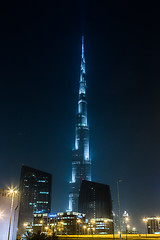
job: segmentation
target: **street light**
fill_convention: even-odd
[[[105,227],[104,229],[107,235],[107,224],[108,220],[106,219],[104,219]]]
[[[8,236],[8,240],[10,239],[10,233],[11,225],[12,217],[13,207],[14,199],[15,193],[16,195],[18,191],[12,188],[9,188],[9,193],[11,196],[11,207],[10,218],[9,225]]]
[[[136,232],[136,228],[134,227],[133,226],[132,231],[135,233]]]
[[[83,226],[84,232],[84,236],[85,234],[85,232],[86,226]]]
[[[43,232],[43,220],[40,220],[40,222],[42,225],[41,231]]]
[[[145,223],[147,232],[146,233],[146,239],[147,237],[148,230],[147,223],[148,222],[147,218],[143,218],[143,222]]]
[[[77,222],[79,226],[77,227],[79,227],[78,232],[79,235],[80,233],[80,226],[81,220],[79,219],[78,218]]]
[[[119,228],[120,240],[121,240],[121,225],[120,212],[120,202],[119,189],[119,183],[123,181],[121,180],[117,180],[117,193],[118,207],[118,214],[119,224]]]
[[[93,219],[91,219],[92,227],[92,234],[94,234],[94,233],[95,227],[94,229],[95,224],[95,220]]]
[[[130,225],[127,225],[127,223],[129,220],[129,218],[127,217],[125,217],[126,230],[126,240],[127,240],[128,227]]]
[[[3,212],[0,212],[0,219],[2,219],[4,215],[3,216]]]
[[[25,226],[23,227],[27,227],[28,223],[24,223],[23,225]]]

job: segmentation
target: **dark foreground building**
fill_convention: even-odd
[[[25,225],[27,224],[31,224],[33,221],[33,214],[38,213],[49,213],[51,210],[51,190],[52,178],[51,174],[32,168],[26,166],[22,166],[21,172],[20,185],[20,191],[21,195],[20,200],[20,207],[19,216],[18,229],[18,233],[21,234],[25,232]]]
[[[89,129],[87,119],[87,95],[86,74],[85,66],[84,45],[84,39],[82,36],[82,47],[81,64],[80,71],[79,92],[78,107],[78,111],[76,115],[75,137],[75,146],[73,150],[72,163],[72,180],[70,184],[69,205],[69,210],[72,211],[78,211],[78,200],[80,187],[82,179],[88,180],[91,181],[91,160],[89,154]]]
[[[86,214],[86,219],[103,218],[113,219],[112,212],[112,202],[110,190],[110,187],[107,185],[95,182],[94,182],[83,180],[81,185],[79,197],[79,209],[78,207],[79,212]]]

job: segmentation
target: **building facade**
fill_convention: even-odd
[[[32,168],[26,166],[22,166],[21,172],[20,183],[20,194],[21,192],[20,200],[20,204],[19,219],[18,224],[19,234],[21,234],[25,232],[25,225],[27,224],[31,225],[33,221],[33,214],[38,213],[49,213],[51,210],[51,192],[52,178],[51,174]]]
[[[147,217],[146,220],[147,226],[147,230],[148,234],[160,234],[160,217]]]
[[[0,239],[3,240],[4,240],[8,239],[9,225],[11,223],[10,227],[10,240],[15,239],[16,239],[17,231],[18,218],[19,208],[19,198],[18,194],[14,194],[14,197],[10,192],[9,190],[5,189],[0,189]],[[11,222],[10,221],[10,215],[11,217]],[[11,207],[12,209],[12,214],[11,211]],[[12,204],[12,208],[11,206]]]
[[[79,208],[78,206],[79,211],[85,213],[87,219],[98,218],[104,218],[113,219],[112,208],[112,202],[110,190],[110,187],[107,185],[95,182],[94,182],[83,180],[81,185],[79,197]]]
[[[89,234],[113,234],[114,232],[113,225],[114,227],[113,223],[113,219],[105,218],[93,218],[95,219],[90,219],[90,221],[88,223],[88,230]]]
[[[76,115],[75,134],[75,144],[74,148],[72,152],[72,180],[70,183],[69,205],[69,210],[74,211],[78,211],[78,200],[81,182],[83,178],[84,179],[90,181],[91,181],[91,161],[89,153],[89,130],[87,118],[87,95],[86,74],[85,66],[84,45],[84,37],[82,37],[82,47],[81,64],[80,71],[79,92],[78,107],[78,111]]]
[[[33,233],[37,233],[39,231],[46,233],[48,235],[53,233],[53,232],[57,235],[70,235],[83,234],[84,229],[83,227],[85,223],[85,214],[83,214],[76,212],[57,212],[59,213],[41,214],[34,214],[33,231]]]

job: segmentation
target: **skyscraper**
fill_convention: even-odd
[[[110,189],[109,185],[107,185],[95,182],[88,181],[84,180],[81,185],[79,197],[79,212],[85,213],[86,214],[86,218],[90,219],[93,218],[106,218],[113,219],[112,208],[112,201],[111,196]]]
[[[34,213],[50,213],[51,209],[51,193],[52,175],[48,173],[32,168],[26,166],[22,166],[21,172],[20,185],[20,191],[21,195],[20,200],[20,204],[19,217],[18,226],[19,232],[20,234],[25,232],[24,223],[26,223],[31,224],[33,221]]]
[[[78,200],[81,182],[84,179],[90,181],[91,181],[91,160],[89,154],[89,129],[87,121],[87,95],[86,74],[85,66],[84,45],[84,38],[82,35],[82,47],[81,62],[80,71],[79,92],[78,107],[78,111],[76,115],[75,134],[75,145],[73,150],[72,161],[72,180],[70,183],[71,191],[70,189],[69,200],[69,210],[76,211],[78,210]]]

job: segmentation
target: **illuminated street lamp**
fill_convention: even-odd
[[[25,223],[23,225],[24,227],[28,227],[26,226],[29,224]]]
[[[146,239],[147,237],[148,230],[147,223],[148,222],[147,218],[143,218],[143,222],[145,223],[147,232],[146,233]]]
[[[84,236],[85,234],[85,232],[86,226],[83,226],[84,232]]]
[[[108,220],[106,219],[104,219],[105,226],[104,230],[106,231],[107,234],[107,224]]]
[[[127,225],[127,223],[129,220],[129,218],[127,217],[125,217],[126,230],[126,240],[127,240],[127,236],[129,225]]]
[[[77,220],[78,226],[78,234],[80,234],[80,226],[81,220],[79,219]]]
[[[43,231],[43,220],[40,220],[40,222],[42,225],[42,233]]]
[[[136,229],[134,226],[132,229],[132,230],[135,234]]]
[[[45,228],[46,232],[48,232],[49,227],[47,225]]]
[[[8,240],[10,239],[10,233],[11,225],[12,217],[13,207],[14,199],[15,193],[16,195],[18,191],[12,188],[9,188],[9,193],[11,196],[11,207],[10,218],[9,225],[8,236]]]
[[[0,219],[2,219],[4,215],[3,216],[3,212],[0,212]]]
[[[91,222],[93,226],[92,229],[92,234],[94,234],[95,227],[94,229],[95,220],[93,219],[91,219]]]
[[[117,193],[118,207],[118,216],[119,222],[118,220],[119,224],[119,230],[120,240],[121,240],[121,223],[120,210],[120,202],[119,189],[119,183],[123,181],[121,180],[117,180]]]

